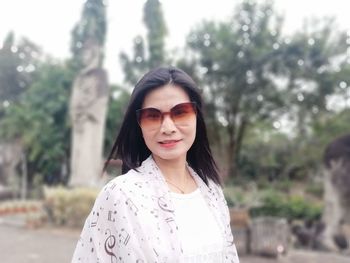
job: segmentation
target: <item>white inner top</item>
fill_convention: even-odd
[[[183,248],[185,262],[216,262],[214,263],[222,262],[223,240],[219,227],[212,213],[206,203],[199,189],[198,189],[191,193],[185,194],[171,193],[172,200],[175,208],[175,214],[176,220],[179,230],[179,235]]]

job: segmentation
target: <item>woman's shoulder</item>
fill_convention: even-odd
[[[219,184],[215,183],[212,179],[208,177],[206,178],[207,182],[207,183],[200,177],[192,167],[189,167],[190,172],[193,177],[198,185],[203,187],[209,190],[209,192],[214,191],[220,191],[221,187]]]
[[[139,192],[144,189],[149,189],[148,185],[149,183],[144,173],[138,169],[136,170],[131,169],[127,173],[120,175],[116,177],[110,181],[104,186],[100,192],[100,196],[111,196],[114,198],[120,198],[131,195],[135,193]]]
[[[223,192],[222,186],[219,184],[213,181],[212,179],[208,178],[208,184],[209,192],[211,192],[211,194],[215,195],[221,198],[223,198],[224,197]]]

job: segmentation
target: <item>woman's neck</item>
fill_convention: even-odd
[[[166,180],[169,180],[174,183],[184,183],[189,176],[189,173],[186,166],[186,160],[185,158],[181,158],[174,160],[175,159],[169,160],[163,159],[156,156],[152,156],[157,165],[160,169],[162,173]]]
[[[162,159],[156,156],[153,156],[154,161],[155,161],[162,173],[165,180],[169,187],[170,191],[184,194],[193,192],[198,187],[187,168],[186,158],[174,160],[168,160]]]

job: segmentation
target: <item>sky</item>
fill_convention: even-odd
[[[75,24],[80,18],[83,4],[86,0],[0,0],[0,44],[10,30],[14,31],[17,38],[24,36],[43,48],[44,52],[56,58],[62,59],[70,57],[70,48],[71,31]],[[130,52],[133,38],[139,34],[144,34],[145,30],[142,21],[142,10],[145,0],[106,0],[107,8],[108,32],[106,42],[106,56],[105,65],[112,83],[122,83],[123,77],[120,67],[119,55],[121,51]],[[184,46],[185,38],[191,28],[205,19],[209,20],[224,21],[229,19],[239,1],[229,0],[161,0],[165,19],[168,28],[167,47],[170,51]],[[285,16],[284,30],[287,34],[301,28],[304,20],[313,17],[335,16],[340,29],[350,30],[350,17],[347,12],[350,8],[350,0],[274,0],[275,6],[278,13]]]

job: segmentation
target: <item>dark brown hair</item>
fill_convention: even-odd
[[[167,84],[172,84],[183,88],[190,98],[190,100],[196,103],[197,109],[197,125],[195,141],[187,153],[187,162],[203,180],[208,185],[208,178],[212,179],[215,183],[220,184],[220,180],[217,169],[217,166],[212,156],[207,136],[206,127],[203,117],[202,108],[202,99],[197,86],[190,76],[180,69],[172,67],[159,67],[148,72],[138,81],[132,93],[120,130],[105,164],[104,170],[108,166],[109,160],[119,158],[123,161],[122,168],[122,173],[125,173],[131,169],[137,169],[141,164],[151,153],[147,147],[142,136],[142,132],[137,122],[136,111],[141,108],[145,97],[151,90],[161,87]]]

